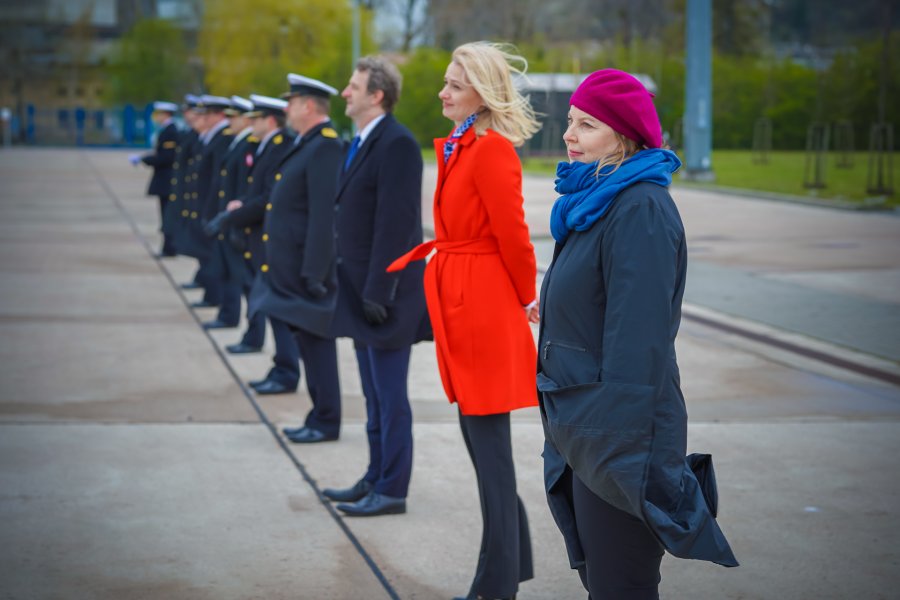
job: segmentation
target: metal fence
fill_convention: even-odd
[[[42,108],[29,103],[21,115],[11,114],[10,121],[4,121],[0,127],[9,128],[9,138],[13,143],[31,145],[111,146],[144,147],[150,146],[155,127],[151,119],[152,104],[140,107],[129,105],[117,108],[97,110],[80,107],[62,108]]]

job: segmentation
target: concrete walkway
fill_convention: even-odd
[[[198,325],[215,313],[185,307],[198,293],[177,290],[193,274],[194,264],[185,258],[156,262],[156,203],[143,195],[148,172],[131,168],[120,151],[18,150],[0,152],[0,553],[0,598],[448,598],[465,592],[474,570],[481,526],[474,478],[452,407],[443,398],[430,343],[414,348],[410,385],[415,419],[415,465],[407,515],[366,520],[341,519],[318,496],[318,488],[353,483],[366,467],[364,404],[350,344],[339,344],[346,419],[340,442],[309,447],[286,445],[277,431],[300,421],[310,405],[306,393],[256,399],[241,383],[265,374],[271,355],[229,357],[220,350],[240,333],[226,330],[207,335]],[[690,449],[714,454],[720,486],[721,522],[743,566],[735,570],[665,557],[661,590],[663,598],[892,598],[900,581],[900,514],[895,501],[900,489],[895,458],[900,452],[900,387],[790,350],[803,347],[898,374],[896,317],[900,293],[900,219],[675,190],[691,243],[691,289],[678,349],[691,422]],[[513,430],[519,488],[530,516],[537,578],[521,585],[520,599],[585,598],[577,575],[568,569],[562,542],[542,497],[541,427],[535,409],[515,414]],[[525,178],[526,210],[542,263],[547,261],[546,215],[554,197],[548,178]],[[847,307],[819,313],[803,302],[842,297]],[[788,340],[792,345],[774,346],[766,340]]]

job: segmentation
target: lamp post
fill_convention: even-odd
[[[712,13],[711,0],[687,0],[686,29],[686,65],[684,131],[685,153],[686,160],[684,177],[691,180],[710,181],[714,179],[711,160],[712,102],[711,48],[712,44]]]

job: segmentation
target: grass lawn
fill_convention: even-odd
[[[827,154],[824,160],[824,188],[811,190],[804,187],[806,156],[804,152],[771,152],[767,164],[756,164],[750,151],[722,150],[713,152],[712,161],[716,179],[713,185],[786,194],[833,199],[871,204],[878,204],[884,201],[891,206],[900,206],[900,153],[894,153],[892,163],[894,196],[884,198],[867,192],[867,181],[869,166],[869,153],[859,152],[851,154],[851,166],[847,168],[838,168],[838,154]],[[892,180],[887,178],[886,185]]]
[[[852,166],[848,168],[837,168],[838,154],[828,154],[825,159],[824,178],[825,188],[812,190],[803,187],[806,153],[799,151],[770,152],[768,164],[753,163],[753,155],[750,151],[734,150],[714,150],[711,157],[716,180],[709,184],[683,181],[677,174],[674,183],[701,187],[716,186],[832,200],[839,200],[869,205],[879,205],[884,203],[888,206],[900,207],[900,153],[894,153],[892,164],[894,195],[889,197],[875,197],[867,192],[867,181],[869,161],[868,153],[860,152],[851,154]],[[525,173],[554,176],[560,158],[528,157],[522,160]],[[434,161],[434,151],[426,150],[422,152],[426,160]]]

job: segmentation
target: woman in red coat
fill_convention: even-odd
[[[512,81],[512,62],[525,60],[506,53],[496,45],[480,42],[461,46],[454,51],[440,95],[444,116],[456,123],[451,136],[434,140],[438,163],[438,179],[433,211],[436,240],[418,247],[394,263],[390,269],[402,269],[409,261],[423,258],[433,249],[438,250],[425,269],[425,288],[443,386],[450,401],[458,404],[462,434],[476,471],[483,516],[483,535],[477,570],[467,598],[512,598],[521,582],[533,577],[530,539],[525,509],[517,496],[510,435],[510,410],[536,405],[536,351],[529,321],[538,322],[535,255],[524,217],[520,161],[514,150],[539,129],[528,101],[517,92]]]

